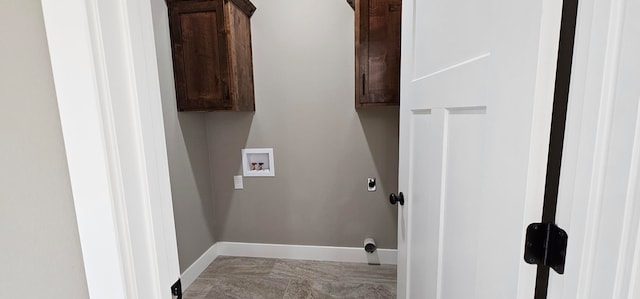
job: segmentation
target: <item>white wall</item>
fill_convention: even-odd
[[[0,241],[0,298],[88,298],[88,294],[63,142],[41,8],[40,0],[2,0],[0,5],[0,97],[2,104],[0,114]]]

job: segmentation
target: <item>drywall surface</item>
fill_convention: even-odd
[[[396,248],[397,222],[397,208],[388,204],[387,195],[397,189],[398,143],[398,108],[372,108],[356,111],[354,107],[354,12],[345,1],[252,0],[257,9],[251,20],[252,28],[256,106],[256,113],[222,112],[208,113],[207,118],[214,203],[216,236],[221,241],[340,246],[361,246],[365,237],[373,236],[381,248]],[[241,173],[241,148],[274,147],[276,177],[244,177],[244,190],[234,190],[233,176]],[[377,192],[368,192],[366,186],[368,176],[378,178]]]
[[[0,98],[2,105],[0,112],[0,274],[0,298],[88,298],[88,293],[64,146],[51,69],[40,0],[2,0],[0,5]]]
[[[151,0],[152,8],[155,38],[163,106],[163,111],[171,184],[179,259],[181,272],[185,270],[207,250],[215,243],[213,224],[214,215],[211,190],[205,114],[199,113],[178,112],[175,97],[167,8],[165,0]]]

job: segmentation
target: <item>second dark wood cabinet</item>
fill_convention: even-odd
[[[356,108],[376,106],[400,105],[400,58],[401,12],[402,0],[355,0],[356,38],[355,42],[356,46]]]
[[[170,26],[176,93],[179,111],[214,111],[218,110],[255,111],[250,19],[256,8],[249,0],[167,0]]]

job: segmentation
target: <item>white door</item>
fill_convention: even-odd
[[[406,0],[403,4],[400,153],[399,191],[404,192],[406,203],[399,207],[398,262],[398,298],[491,299],[533,298],[536,267],[523,262],[524,231],[530,222],[540,222],[543,198],[561,10],[561,1],[465,0]]]
[[[640,298],[640,86],[639,82],[640,74],[640,0],[597,1],[585,0],[579,2],[579,8],[572,80],[569,99],[567,131],[561,176],[557,221],[568,233],[567,261],[564,275],[550,274],[549,299]]]

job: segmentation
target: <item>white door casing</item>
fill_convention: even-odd
[[[640,18],[640,0],[622,0],[604,1],[582,0],[579,4],[566,133],[558,203],[557,222],[569,234],[565,275],[550,274],[549,298],[630,298],[640,298],[640,169],[640,85],[637,80],[640,76]]]
[[[403,2],[399,191],[405,192],[406,204],[399,207],[398,248],[398,298],[531,298],[534,292],[536,267],[524,263],[522,258],[525,228],[530,223],[540,221],[543,199],[561,11],[561,4],[555,1],[529,2],[501,0],[485,1],[462,0],[450,1],[428,1],[412,0]]]
[[[150,5],[149,0],[43,0],[42,5],[65,144],[89,294],[91,298],[171,298],[170,287],[179,277],[178,261],[160,97]]]

